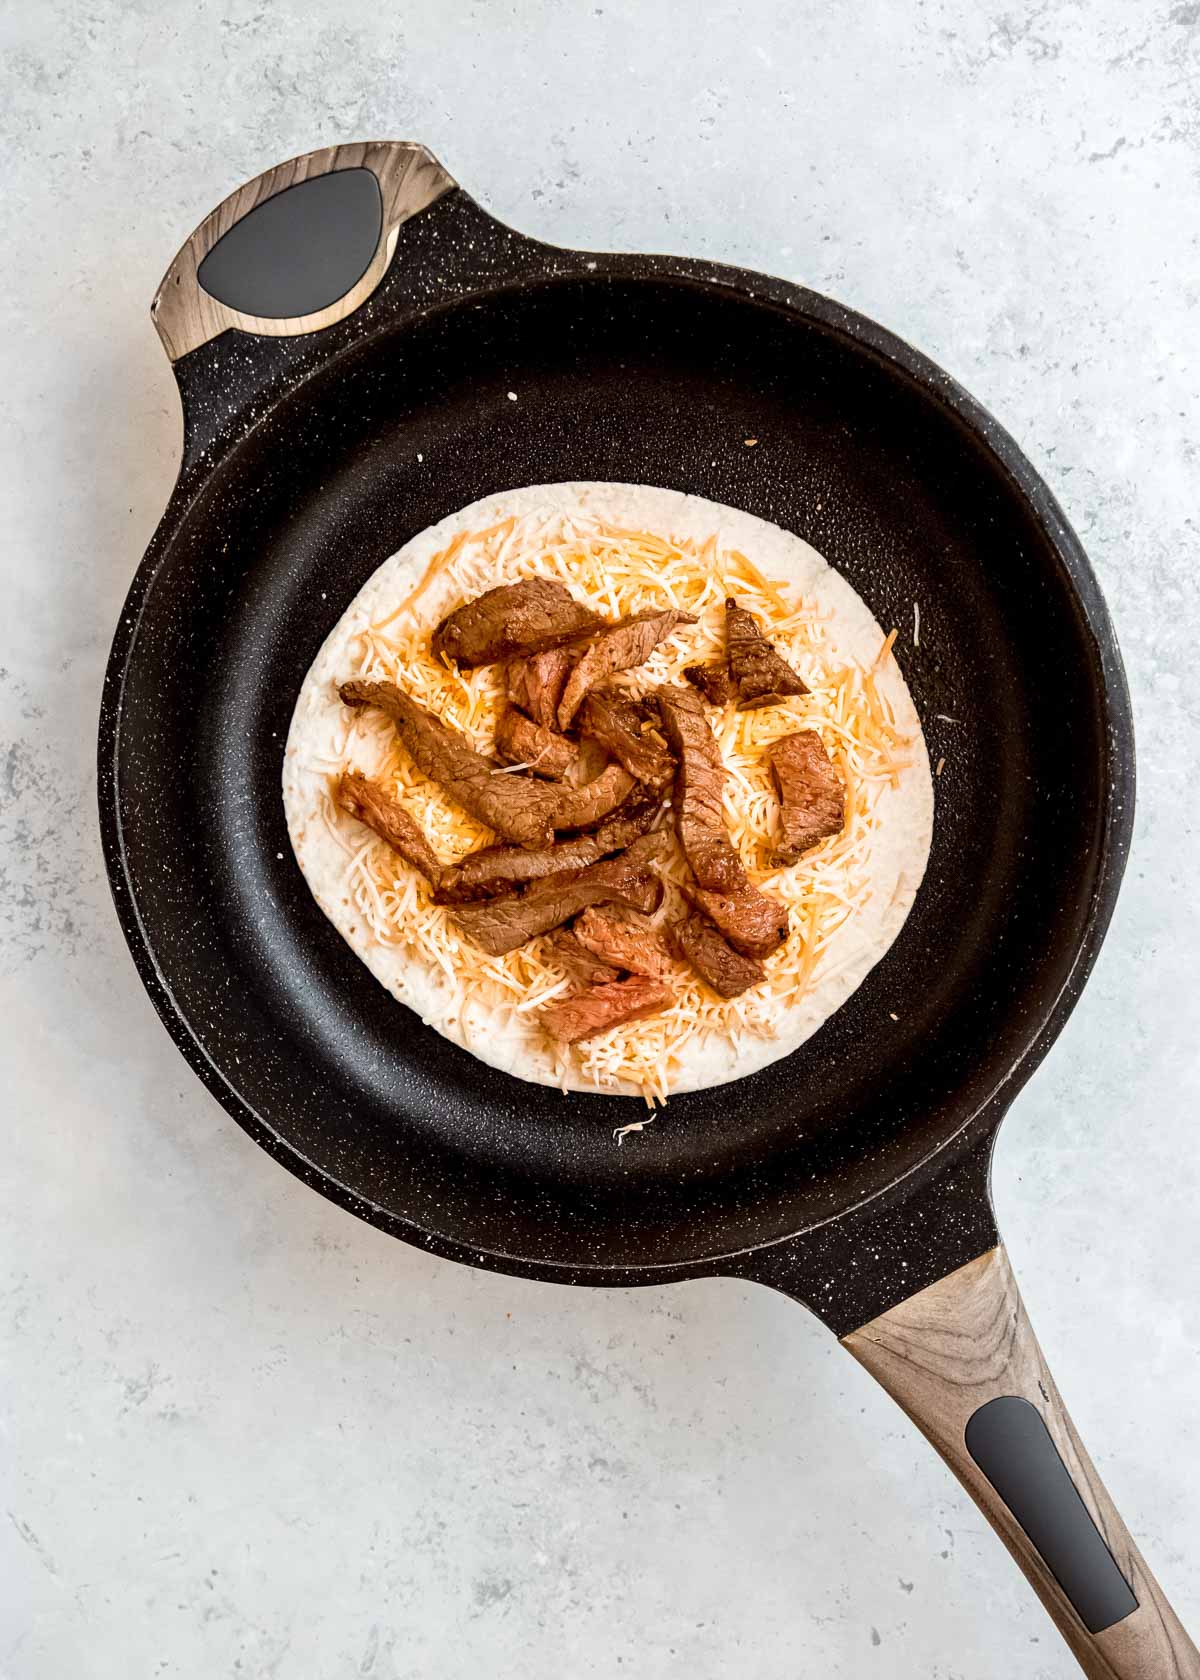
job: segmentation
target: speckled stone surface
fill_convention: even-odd
[[[1200,744],[1192,665],[1200,614],[1194,574],[1200,11],[1195,5],[888,6],[715,6],[686,29],[671,5],[367,7],[16,6],[0,24],[5,368],[0,404],[3,625],[0,636],[0,1023],[4,1101],[0,1672],[17,1680],[132,1676],[574,1676],[1062,1678],[1074,1671],[1025,1585],[938,1462],[813,1319],[762,1288],[715,1282],[597,1295],[475,1274],[407,1249],[322,1201],[257,1150],[191,1077],[143,996],[109,906],[95,830],[92,754],[102,663],[125,587],[168,494],[180,445],[176,397],[145,310],[183,234],[241,179],[308,146],[377,134],[423,139],[487,207],[530,233],[569,244],[684,251],[781,273],[836,295],[926,348],[1011,428],[1067,506],[1104,584],[1127,661],[1139,728],[1140,814],[1126,887],[1094,980],[1059,1044],[1014,1108],[998,1147],[997,1205],[1034,1319],[1085,1439],[1185,1621],[1200,1623],[1199,1236],[1200,968],[1194,799]]]

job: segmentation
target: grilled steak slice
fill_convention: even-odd
[[[555,830],[579,830],[591,828],[612,814],[631,794],[635,786],[634,780],[619,764],[609,764],[595,780],[578,787],[560,787],[542,790],[550,801],[552,825]]]
[[[581,768],[579,748],[575,744],[552,729],[535,723],[514,707],[508,706],[501,715],[496,728],[495,741],[497,756],[507,765],[527,765],[531,773],[544,779],[558,781],[576,777]]]
[[[638,850],[634,855],[644,863],[663,861],[671,850],[671,844],[667,831],[659,829],[638,841]],[[580,869],[577,865],[559,869],[541,878],[539,884],[547,887],[569,885],[579,879]],[[561,850],[568,842],[563,842],[554,850]],[[647,908],[654,909],[658,899]],[[615,857],[608,861],[618,861]]]
[[[551,957],[566,973],[569,979],[586,986],[618,979],[618,970],[597,957],[579,941],[570,929],[560,927],[546,937]]]
[[[522,777],[495,773],[495,767],[469,747],[458,732],[440,720],[392,683],[353,681],[342,685],[339,693],[344,703],[353,707],[375,705],[388,714],[405,749],[422,772],[439,783],[456,804],[506,838],[528,847],[551,844],[554,823],[547,802],[557,794]]]
[[[787,696],[809,693],[808,687],[766,639],[753,615],[738,606],[736,598],[726,599],[726,643],[728,668],[739,695],[739,710],[748,710],[778,703]]]
[[[342,773],[335,790],[335,801],[342,810],[364,824],[397,851],[402,858],[420,872],[435,888],[440,884],[443,868],[418,823],[401,803],[377,783],[356,772]]]
[[[521,659],[513,659],[507,666],[506,687],[509,700],[523,711],[536,723],[548,728],[556,728],[558,707],[574,655],[569,649],[558,647]]]
[[[679,951],[711,989],[724,998],[731,998],[760,983],[765,977],[765,970],[759,961],[736,952],[714,925],[704,915],[694,912],[674,927],[674,940]]]
[[[570,726],[588,690],[618,671],[633,668],[645,662],[658,644],[671,634],[678,625],[695,623],[693,616],[674,609],[644,611],[601,630],[593,639],[571,670],[558,709],[558,727],[564,731]]]
[[[354,681],[341,685],[341,700],[349,706],[376,705],[386,712],[418,769],[440,784],[457,804],[505,838],[531,848],[550,845],[555,829],[584,829],[608,816],[632,792],[634,781],[620,766],[611,765],[593,782],[581,788],[547,787],[520,775],[498,773],[494,765],[468,747],[459,734],[392,683]]]
[[[667,738],[678,764],[674,800],[677,831],[683,852],[700,886],[715,890],[728,890],[745,879],[743,866],[725,830],[722,803],[725,773],[718,746],[698,695],[691,689],[664,685],[655,690]]]
[[[705,699],[714,706],[723,707],[735,696],[736,691],[725,665],[721,664],[698,665],[686,666],[683,673],[685,678],[704,695]]]
[[[841,831],[845,820],[845,792],[839,776],[816,730],[793,733],[773,743],[766,752],[781,801],[781,839],[771,861],[777,866],[790,865],[817,842]]]
[[[574,935],[581,944],[598,957],[618,968],[660,979],[669,977],[671,970],[669,954],[659,934],[651,924],[635,912],[627,912],[620,916],[590,907],[573,924]]]
[[[787,909],[751,884],[741,860],[724,827],[722,801],[724,770],[717,743],[703,711],[702,703],[694,690],[662,685],[656,692],[664,727],[678,761],[674,803],[678,837],[696,883],[684,891],[708,915],[738,952],[747,957],[765,957],[786,938],[788,925]]]
[[[458,864],[444,869],[437,898],[440,903],[464,902],[509,890],[523,884],[589,866],[610,854],[627,848],[640,836],[648,832],[662,807],[657,799],[645,797],[632,800],[593,831],[536,851],[516,846],[489,846],[467,854]]]
[[[647,720],[645,711],[637,702],[614,690],[602,687],[590,690],[583,701],[578,720],[580,732],[587,739],[597,742],[638,781],[656,788],[663,788],[671,781],[675,768],[673,759],[663,746],[642,734],[642,726]]]
[[[696,885],[684,887],[685,894],[716,926],[735,951],[746,957],[761,959],[771,955],[786,939],[788,931],[788,911],[780,902],[760,892],[746,877],[736,888],[726,893],[708,890]]]
[[[450,613],[434,630],[431,644],[434,657],[468,667],[487,664],[510,656],[534,654],[604,626],[607,621],[574,600],[564,585],[553,580],[533,579],[494,588]]]
[[[626,979],[596,986],[585,992],[553,1002],[540,1012],[539,1020],[552,1037],[565,1044],[573,1044],[594,1036],[616,1026],[642,1019],[659,1012],[671,1002],[671,989],[660,981],[637,975]]]
[[[662,849],[659,836],[649,834],[636,841],[626,852],[588,867],[569,880],[563,879],[539,883],[523,893],[461,906],[453,913],[458,926],[473,942],[490,955],[502,955],[559,926],[594,903],[613,902],[645,912],[653,911],[661,896],[662,882],[652,866]]]

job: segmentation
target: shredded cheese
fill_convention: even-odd
[[[742,551],[720,548],[715,534],[703,543],[556,514],[507,519],[483,531],[462,531],[431,562],[405,601],[374,623],[364,621],[351,647],[357,664],[344,675],[392,681],[488,753],[503,696],[499,666],[461,671],[431,656],[430,629],[442,610],[496,585],[535,576],[560,580],[586,605],[613,618],[651,608],[678,607],[698,619],[661,643],[644,666],[613,679],[635,694],[682,678],[683,666],[723,656],[725,596],[735,593],[811,688],[785,707],[709,713],[728,772],[724,806],[729,832],[752,878],[789,906],[790,932],[785,946],[768,961],[766,982],[733,1000],[720,999],[681,961],[672,972],[673,1003],[659,1015],[617,1028],[558,1053],[558,1075],[582,1077],[599,1091],[640,1090],[650,1108],[665,1101],[691,1047],[719,1038],[731,1046],[779,1035],[789,1012],[817,980],[830,940],[871,896],[869,864],[879,796],[908,764],[912,742],[899,732],[892,706],[876,679],[897,638],[892,629],[871,666],[837,663],[827,647],[825,616],[764,575]],[[537,1033],[536,1010],[568,987],[541,939],[496,959],[473,947],[422,879],[383,841],[356,842],[362,831],[326,797],[320,817],[348,853],[344,895],[374,936],[444,978],[447,1022],[488,1011],[518,1031]],[[846,826],[784,871],[770,867],[779,815],[764,748],[797,728],[815,729],[835,762],[846,789]],[[366,708],[349,719],[340,760],[318,766],[330,779],[351,766],[377,779],[403,801],[439,855],[452,862],[496,836],[456,807],[408,761],[383,713]],[[659,922],[681,914],[686,867],[677,850],[663,869],[668,889]]]

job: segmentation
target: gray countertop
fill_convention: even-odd
[[[1200,911],[1197,524],[1200,4],[1046,1],[993,10],[940,0],[681,5],[341,1],[337,6],[17,0],[0,24],[4,194],[0,440],[0,1035],[4,1108],[0,1672],[11,1680],[242,1676],[561,1680],[565,1677],[1033,1680],[1076,1672],[1030,1593],[966,1497],[884,1397],[808,1315],[763,1289],[721,1281],[630,1293],[569,1291],[476,1274],[402,1247],[312,1194],[258,1150],[193,1079],[152,1013],[112,917],[95,831],[93,741],[102,665],[126,586],[169,493],[179,448],[177,400],[146,306],[180,240],[233,185],[295,152],[344,138],[420,138],[499,216],[550,241],[712,256],[798,278],[873,316],[933,354],[1012,429],[1063,501],[1100,573],[1126,657],[1139,727],[1140,809],[1126,888],[1092,984],[1052,1056],[1017,1102],[998,1147],[996,1202],[1035,1322],[1086,1441],[1185,1621],[1200,1625],[1200,1231]]]

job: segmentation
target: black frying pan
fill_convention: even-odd
[[[1134,777],[1129,698],[1110,624],[1087,561],[1054,498],[1004,431],[941,371],[878,326],[805,289],[739,270],[667,257],[591,255],[543,246],[492,220],[419,147],[376,143],[317,152],[265,175],[225,201],[183,246],[153,304],[157,327],[175,364],[186,422],[181,477],[129,594],[112,649],[99,732],[100,818],[116,905],[142,978],[172,1035],[209,1089],[261,1144],[312,1186],[398,1237],[471,1264],[567,1284],[633,1285],[718,1274],[761,1280],[808,1305],[909,1411],[988,1515],[1091,1676],[1200,1676],[1200,1658],[1154,1582],[1076,1438],[1028,1325],[993,1222],[987,1168],[998,1122],[1076,1002],[1111,915],[1130,835]],[[291,857],[279,791],[283,744],[302,675],[349,599],[381,561],[428,524],[493,490],[567,479],[633,480],[691,491],[773,520],[807,538],[845,574],[884,625],[923,626],[899,651],[935,759],[945,757],[929,871],[903,934],[847,1005],[788,1060],[727,1088],[676,1097],[652,1131],[616,1149],[612,1127],[638,1115],[628,1100],[556,1093],[488,1070],[396,1006],[322,916]]]

